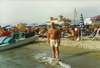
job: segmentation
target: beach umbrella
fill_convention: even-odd
[[[27,23],[26,27],[31,28],[32,26],[28,24]]]
[[[3,27],[5,28],[10,26],[12,25],[7,25],[5,26]]]
[[[69,26],[70,24],[66,22],[64,22],[59,25],[61,26]]]
[[[71,22],[71,20],[67,18],[63,18],[63,20],[67,22]]]
[[[55,27],[59,27],[60,25],[55,23],[54,25]],[[49,25],[46,25],[50,27],[50,23]]]
[[[53,24],[57,27],[61,25],[58,24]]]
[[[81,15],[79,23],[81,29],[82,28],[84,27],[84,21],[82,13]]]
[[[32,24],[28,24],[27,26],[38,26],[38,23],[30,23]]]
[[[100,20],[100,15],[92,17],[91,16],[91,20]]]
[[[81,41],[82,39],[82,35],[83,31],[84,23],[83,15],[81,14],[80,20],[79,23],[81,30]]]
[[[39,26],[47,26],[47,24],[45,23],[38,23]]]
[[[16,27],[11,25],[7,27],[5,27],[5,29],[14,28]]]
[[[70,26],[79,26],[79,24],[70,24]]]

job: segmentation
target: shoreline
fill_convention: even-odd
[[[59,48],[60,49],[60,53],[61,53],[65,55],[75,55],[88,57],[98,59],[100,60],[100,45],[99,47],[100,42],[98,41],[93,41],[89,40],[83,41],[72,41],[68,39],[64,38],[61,39],[61,44]],[[47,43],[47,39],[45,38],[39,38],[38,40],[29,44],[27,44],[24,46],[22,47],[29,49],[33,49],[42,50],[42,51],[46,50],[49,51],[47,50],[51,51],[50,45],[48,44]]]

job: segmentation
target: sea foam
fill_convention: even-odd
[[[60,68],[71,68],[71,66],[67,64],[62,61],[53,61],[51,57],[47,57],[47,54],[44,53],[40,54],[34,55],[34,58],[38,61],[42,63],[43,63],[48,66],[49,65],[53,67]]]

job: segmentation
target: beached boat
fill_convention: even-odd
[[[17,40],[13,43],[10,43],[0,44],[0,50],[4,50],[16,47],[29,43],[34,41],[38,39],[40,37],[36,35],[33,36],[28,38],[26,38]],[[7,38],[7,37],[6,36],[6,38]],[[8,38],[9,40],[9,37]],[[11,39],[10,38],[10,40],[11,40]],[[12,38],[12,40],[13,40],[13,39]]]

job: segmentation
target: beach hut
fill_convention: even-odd
[[[91,20],[100,20],[100,15],[95,16],[91,17]]]
[[[90,21],[91,20],[93,22],[95,22],[100,23],[100,15],[95,16],[91,17]]]

